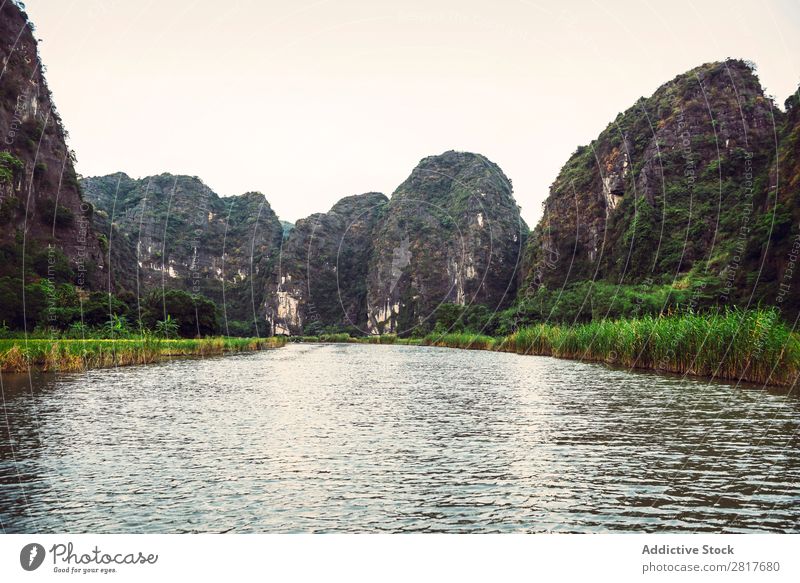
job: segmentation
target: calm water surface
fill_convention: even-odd
[[[280,350],[203,360],[190,360],[69,375],[2,375],[3,416],[0,420],[0,523],[5,532],[207,532],[444,531],[448,532],[761,531],[800,531],[800,401],[793,396],[728,385],[611,370],[603,366],[537,357],[419,347],[356,345],[291,345]]]

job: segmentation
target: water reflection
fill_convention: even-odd
[[[329,345],[292,345],[276,351],[67,375],[2,375],[5,420],[0,439],[0,522],[6,532],[241,532],[354,531],[539,532],[642,531],[798,531],[800,493],[799,402],[794,396],[716,383],[613,370],[601,366],[534,357],[401,346]]]

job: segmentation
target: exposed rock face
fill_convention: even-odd
[[[778,134],[779,146],[770,168],[767,190],[759,189],[754,198],[754,211],[755,217],[742,261],[745,268],[736,273],[736,287],[742,300],[776,305],[788,321],[793,321],[800,312],[800,221],[800,90],[786,100],[785,122]]]
[[[404,183],[398,187],[388,204],[385,217],[377,228],[367,284],[367,328],[370,333],[407,333],[414,329],[425,329],[435,308],[443,302],[467,305],[478,303],[493,308],[503,308],[513,301],[516,291],[516,275],[527,227],[522,220],[512,194],[511,184],[498,166],[478,154],[451,151],[423,159]]]
[[[0,73],[0,133],[2,156],[0,164],[0,243],[4,246],[22,245],[21,250],[9,253],[16,258],[28,257],[39,248],[49,248],[63,254],[74,272],[77,285],[91,284],[100,280],[103,264],[99,243],[91,227],[92,206],[83,202],[73,164],[73,155],[66,146],[66,134],[54,106],[43,74],[35,40],[25,14],[13,2],[1,2],[0,7],[0,58],[2,62]]]
[[[271,258],[280,247],[283,228],[263,195],[251,192],[240,196],[221,198],[197,178],[166,174],[135,180],[122,173],[83,179],[85,195],[95,206],[99,230],[107,238],[113,277],[119,287],[140,294],[164,286],[203,294],[222,305],[228,319],[263,319],[262,305],[267,276],[272,270]]]
[[[628,283],[669,280],[689,271],[724,279],[738,252],[737,234],[754,221],[753,204],[768,191],[767,176],[775,153],[774,132],[783,115],[764,94],[750,66],[741,61],[706,64],[673,79],[623,113],[589,146],[581,147],[570,158],[551,187],[542,218],[529,241],[524,270],[526,292],[544,285],[555,289],[575,281],[598,279]]]
[[[297,222],[288,234],[275,265],[275,270],[267,289],[266,304],[267,318],[275,334],[292,334],[313,333],[329,326],[350,328],[355,334],[366,329],[366,291],[367,271],[375,228],[384,212],[388,199],[380,192],[344,197],[326,213],[318,213]]]
[[[316,214],[293,225],[280,222],[260,192],[221,199],[197,178],[166,174],[135,180],[121,173],[78,181],[60,118],[55,112],[27,17],[13,2],[0,3],[0,242],[0,279],[22,283],[22,265],[34,265],[30,275],[45,277],[54,253],[62,281],[73,276],[77,284],[140,296],[164,286],[204,294],[222,306],[225,319],[256,322],[263,333],[290,334],[316,333],[329,327],[367,334],[425,332],[442,302],[504,309],[517,297],[597,280],[613,284],[701,285],[706,303],[775,304],[788,320],[800,313],[800,97],[791,96],[784,115],[765,95],[750,65],[740,60],[706,64],[680,75],[620,115],[589,145],[576,149],[550,188],[542,219],[530,237],[513,198],[511,184],[498,166],[478,154],[451,151],[423,159],[389,200],[378,192],[344,198],[327,213]],[[569,305],[562,312],[570,318],[583,307]]]

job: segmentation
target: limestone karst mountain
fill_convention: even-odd
[[[276,333],[312,333],[318,329],[341,327],[360,334],[392,333],[428,330],[436,320],[431,317],[441,303],[488,305],[491,309],[507,307],[514,300],[518,263],[527,230],[511,193],[511,184],[499,168],[479,154],[449,152],[424,159],[390,199],[375,193],[344,198],[326,214],[317,214],[298,222],[289,234],[279,261],[279,270],[267,296],[269,318]]]
[[[62,124],[46,84],[30,23],[16,2],[4,2],[0,8],[0,134],[4,140],[0,154],[0,323],[15,328],[43,326],[48,308],[56,326],[101,325],[119,311],[137,323],[141,298],[155,291],[172,288],[206,296],[218,306],[219,332],[250,334],[314,334],[324,331],[347,331],[354,334],[421,334],[434,328],[441,308],[481,306],[487,316],[475,326],[488,333],[509,332],[519,324],[548,320],[572,321],[724,306],[774,305],[788,321],[800,313],[800,102],[796,93],[786,101],[785,113],[764,93],[752,64],[737,59],[704,64],[672,79],[619,115],[592,143],[576,149],[552,183],[541,220],[530,235],[513,196],[511,182],[499,167],[481,154],[451,151],[424,158],[389,198],[375,192],[343,198],[330,209],[292,224],[280,221],[264,195],[255,192],[220,198],[197,177],[164,174],[135,180],[123,173],[79,179]],[[86,320],[88,298],[93,316]],[[122,301],[109,302],[108,291]]]
[[[74,167],[75,154],[67,148],[66,134],[46,82],[31,25],[23,11],[13,2],[1,2],[0,8],[0,150],[0,244],[2,251],[0,275],[21,282],[24,278],[22,271],[24,265],[40,276],[48,276],[48,265],[58,281],[70,281],[82,287],[100,284],[104,267],[99,241],[92,227],[93,208],[83,200]]]
[[[512,194],[511,183],[498,166],[479,154],[450,151],[423,159],[407,179],[396,189],[387,207],[385,217],[377,229],[367,285],[368,293],[368,328],[370,333],[405,333],[415,328],[426,329],[432,326],[434,310],[443,302],[464,305],[483,304],[493,310],[506,308],[515,298],[517,273],[527,229]]]
[[[579,319],[630,315],[607,299],[595,302],[605,285],[617,287],[609,292],[621,297],[633,285],[637,294],[662,284],[677,292],[665,300],[702,308],[714,305],[753,305],[760,302],[775,303],[777,286],[786,269],[791,233],[797,233],[797,129],[788,127],[796,115],[796,98],[788,100],[789,114],[784,114],[763,91],[752,65],[736,59],[702,65],[674,78],[618,116],[591,144],[579,147],[559,173],[544,204],[544,215],[529,239],[522,275],[524,281],[521,298],[536,298],[541,304],[537,317],[559,314]],[[559,311],[546,296],[547,290],[564,295],[588,282],[581,290],[577,303]],[[787,314],[797,311],[796,301]]]
[[[368,263],[372,254],[375,228],[385,213],[388,198],[378,192],[344,197],[332,207],[328,213],[318,213],[297,222],[287,236],[275,263],[275,270],[267,289],[266,302],[266,315],[276,334],[291,334],[314,333],[327,328],[346,328],[355,333],[366,330]]]
[[[283,228],[263,194],[254,192],[222,198],[196,177],[165,174],[134,180],[121,172],[107,176],[82,179],[85,197],[96,206],[96,227],[105,240],[105,245],[109,253],[111,278],[118,290],[125,290],[141,297],[152,290],[167,287],[203,294],[216,302],[227,319],[263,322],[264,290],[283,235]]]

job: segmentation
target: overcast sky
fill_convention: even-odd
[[[525,219],[533,226],[552,180],[577,145],[589,142],[619,113],[672,77],[704,62],[732,57],[756,61],[763,86],[782,103],[800,82],[800,4],[799,0],[625,1],[606,2],[449,0],[391,1],[27,0],[27,11],[35,25],[49,84],[78,156],[78,172],[87,176],[123,171],[136,178],[164,172],[196,175],[222,196],[261,190],[282,219],[293,220],[327,209],[342,196],[370,191],[393,192],[422,157],[452,149],[480,152],[498,164],[511,179]]]

